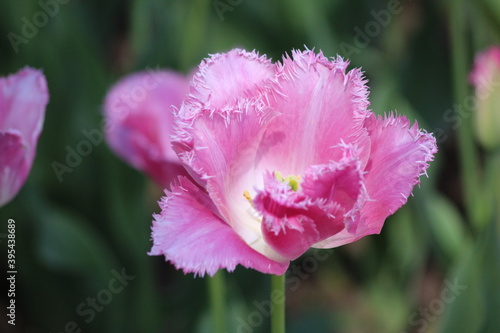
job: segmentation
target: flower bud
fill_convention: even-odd
[[[487,149],[495,149],[500,148],[500,54],[500,47],[494,46],[477,55],[470,77],[470,81],[475,87],[476,101],[475,128],[479,142]]]
[[[46,108],[49,98],[47,83],[45,77],[41,71],[27,67],[14,74],[0,78],[0,207],[12,200],[24,184],[28,176],[36,154],[36,148],[39,136],[42,130]]]

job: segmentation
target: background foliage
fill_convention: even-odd
[[[452,74],[453,50],[451,42],[451,5],[446,1],[396,1],[204,0],[83,0],[6,0],[0,6],[0,73],[4,76],[27,65],[43,69],[49,83],[50,99],[36,159],[28,181],[17,197],[0,211],[0,233],[6,234],[8,217],[16,221],[17,259],[18,272],[16,290],[17,318],[15,327],[6,324],[7,288],[5,277],[0,281],[0,332],[64,332],[72,321],[84,332],[211,332],[206,280],[183,275],[160,257],[148,257],[151,214],[159,211],[156,202],[163,192],[143,176],[118,159],[101,140],[97,142],[86,156],[68,157],[86,138],[85,132],[97,129],[102,134],[102,105],[107,89],[123,75],[148,68],[171,68],[187,74],[206,55],[238,47],[257,50],[277,60],[294,48],[316,48],[329,57],[337,54],[351,59],[351,67],[362,67],[370,82],[372,110],[380,114],[394,110],[419,121],[420,126],[436,133],[440,151],[426,178],[405,207],[388,219],[382,234],[327,252],[329,257],[305,275],[288,272],[300,284],[287,295],[287,327],[290,332],[497,332],[500,326],[497,314],[500,303],[500,201],[493,202],[491,191],[500,188],[498,160],[479,150],[476,173],[483,179],[476,217],[471,215],[463,198],[468,189],[464,185],[456,146],[459,129],[472,121],[473,111],[460,115],[460,126],[447,116],[455,116],[453,84]],[[500,34],[500,7],[495,0],[454,3],[463,9],[459,16],[467,26],[458,35],[464,46],[465,71],[469,71],[474,53],[498,41]],[[269,277],[239,267],[234,274],[226,274],[228,310],[231,332],[246,332],[241,326],[268,296]],[[87,301],[104,293],[115,273],[124,271],[134,278],[88,321],[76,309],[92,309]],[[47,12],[48,20],[14,49],[8,33],[23,36],[26,21],[33,23],[38,12]],[[68,165],[68,158],[75,163],[59,180],[53,168],[54,161]],[[465,286],[450,302],[442,296],[455,283]],[[1,271],[6,272],[6,238],[0,238],[2,251]],[[252,332],[267,332],[269,322],[264,318],[263,323],[251,328]],[[297,260],[294,265],[305,268],[312,252]],[[53,11],[44,9],[51,2]]]

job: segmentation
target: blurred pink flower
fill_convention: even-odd
[[[35,157],[37,142],[43,126],[45,111],[49,96],[46,79],[41,71],[26,67],[15,74],[0,78],[0,206],[4,205],[16,196],[28,176]]]
[[[132,166],[144,172],[154,179],[160,186],[167,187],[178,174],[186,174],[171,146],[171,138],[173,123],[172,107],[180,107],[181,103],[189,89],[189,82],[186,77],[171,71],[154,71],[150,70],[130,75],[122,79],[112,87],[106,97],[104,110],[106,119],[106,138],[107,142],[114,152]]]
[[[434,137],[402,117],[392,114],[379,118],[368,110],[368,89],[360,69],[354,69],[346,73],[348,63],[339,57],[330,61],[320,53],[293,51],[292,58],[285,56],[282,63],[273,63],[256,53],[236,49],[227,53],[214,55],[202,62],[192,82],[190,94],[176,114],[176,129],[173,144],[175,150],[197,184],[181,176],[160,202],[161,213],[154,216],[152,231],[153,246],[150,255],[163,255],[184,272],[213,275],[220,267],[232,271],[238,264],[266,273],[283,274],[291,261],[311,247],[330,248],[353,242],[367,235],[379,233],[386,218],[402,206],[437,151]]]
[[[480,143],[486,148],[493,149],[500,147],[500,113],[500,46],[494,46],[478,54],[475,60],[474,67],[470,75],[470,81],[475,86],[476,96],[475,124],[476,130],[476,134]]]

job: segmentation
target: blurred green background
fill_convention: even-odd
[[[117,158],[103,142],[91,146],[93,150],[59,179],[52,168],[55,161],[66,165],[67,154],[85,139],[83,132],[101,128],[103,99],[109,87],[124,75],[149,68],[169,68],[187,73],[210,53],[223,52],[235,47],[258,51],[278,61],[285,52],[306,47],[321,50],[328,58],[338,54],[351,60],[351,67],[362,67],[369,81],[371,108],[379,114],[393,110],[418,120],[420,126],[436,134],[440,151],[429,170],[430,179],[424,177],[406,206],[388,219],[382,233],[340,248],[319,252],[324,259],[311,266],[316,252],[307,253],[292,264],[302,271],[289,270],[289,288],[287,296],[287,332],[468,332],[500,333],[500,214],[490,189],[500,188],[499,177],[489,153],[475,149],[476,172],[482,180],[476,202],[476,216],[467,207],[458,144],[461,131],[443,115],[455,105],[454,84],[465,86],[467,82],[454,82],[451,65],[457,55],[452,46],[450,23],[452,12],[449,1],[235,0],[127,0],[5,0],[0,5],[0,75],[4,76],[28,65],[45,71],[51,98],[31,175],[16,199],[0,209],[1,272],[5,275],[7,219],[16,220],[17,281],[16,288],[16,326],[7,325],[7,285],[5,277],[0,284],[0,332],[155,332],[212,332],[206,279],[183,275],[161,257],[149,257],[151,220],[162,192],[144,176]],[[240,267],[233,274],[225,274],[230,332],[269,332],[269,322],[257,305],[268,299],[270,277]],[[466,25],[456,36],[462,44],[463,71],[469,71],[475,53],[496,42],[500,36],[500,7],[495,0],[455,3],[462,8],[457,15]],[[125,271],[128,278],[119,292],[110,292],[110,282]],[[24,38],[13,47],[11,32]],[[471,123],[473,115],[470,111],[462,123]],[[39,24],[30,31],[26,22]],[[92,306],[92,297],[104,302]]]

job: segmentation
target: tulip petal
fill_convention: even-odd
[[[21,173],[20,170],[26,170],[28,166],[22,165],[28,161],[25,159],[26,149],[26,145],[23,141],[19,132],[14,132],[0,132],[0,157],[1,155],[0,164],[0,206],[2,206],[12,199],[18,192],[24,183],[28,173]]]
[[[255,209],[262,214],[262,232],[266,243],[275,251],[280,255],[289,260],[293,260],[302,254],[314,243],[318,241],[319,234],[315,227],[314,222],[308,215],[308,203],[301,194],[292,190],[289,185],[280,181],[275,178],[274,174],[266,171],[264,183],[265,188],[257,196],[254,201]]]
[[[45,108],[49,100],[47,83],[45,78],[41,71],[27,67],[12,75],[10,75],[6,78],[0,78],[0,130],[17,129],[25,139],[27,144],[31,147],[35,148],[37,141],[42,129],[45,115]],[[29,149],[30,153],[35,154],[34,149]]]
[[[415,185],[419,183],[420,176],[426,174],[426,170],[429,166],[428,162],[432,161],[437,149],[435,138],[424,130],[420,130],[416,121],[412,126],[405,116],[400,117],[392,115],[383,118],[373,115],[367,121],[367,126],[372,142],[372,158],[367,167],[366,188],[371,200],[366,205],[363,210],[363,214],[370,219],[366,229],[372,231],[380,232],[383,220],[405,204]]]
[[[106,139],[111,148],[122,158],[137,169],[145,172],[159,184],[166,188],[177,175],[185,173],[176,154],[173,150],[170,143],[174,123],[172,111],[172,107],[179,107],[188,91],[189,84],[188,79],[174,72],[168,71],[147,71],[127,76],[112,87],[106,97],[104,110],[107,122]]]
[[[259,173],[257,181],[253,172],[256,152],[267,125],[278,114],[264,104],[260,87],[274,77],[274,68],[269,61],[253,52],[246,52],[239,50],[234,50],[228,53],[214,56],[203,62],[198,73],[194,76],[189,97],[184,102],[176,117],[176,135],[173,142],[174,148],[194,179],[205,188],[225,221],[249,244],[255,244],[260,235],[260,224],[244,211],[249,205],[243,197],[244,190],[252,190],[256,182],[263,182]]]
[[[289,262],[279,263],[271,260],[249,247],[215,212],[217,211],[207,194],[202,191],[185,177],[179,177],[178,184],[172,185],[172,192],[166,192],[167,196],[163,198],[160,204],[163,212],[154,216],[152,231],[153,245],[150,255],[163,255],[179,269],[183,269],[185,273],[194,273],[201,276],[205,274],[212,276],[221,268],[225,268],[229,271],[233,271],[238,264],[248,268],[252,268],[264,273],[282,275],[286,270]]]
[[[269,125],[260,148],[264,168],[271,169],[281,166],[279,171],[285,174],[302,174],[309,165],[322,164],[329,160],[338,161],[344,156],[340,145],[352,143],[357,145],[362,163],[366,163],[369,153],[369,140],[363,123],[368,114],[368,91],[361,71],[357,69],[345,73],[348,63],[339,57],[331,62],[320,53],[316,54],[311,51],[293,51],[292,58],[284,57],[282,66],[279,66],[277,81],[269,92],[268,100],[271,106],[283,113]]]
[[[192,169],[194,178],[203,183],[207,178],[225,174],[230,166],[237,164],[239,157],[245,155],[242,150],[251,150],[254,155],[266,124],[275,114],[270,109],[265,107],[261,97],[261,91],[257,87],[274,76],[274,66],[264,57],[259,57],[257,53],[236,49],[224,54],[216,54],[202,62],[192,81],[190,93],[180,109],[176,114],[177,126],[173,144],[176,151],[183,162]],[[205,140],[210,144],[207,148]],[[203,150],[212,150],[208,153]]]
[[[360,220],[354,233],[344,230],[338,234],[315,245],[315,247],[326,248],[335,247],[355,241],[367,235],[380,233],[385,220],[390,215],[405,204],[415,185],[419,183],[419,177],[425,173],[437,150],[435,138],[423,130],[419,129],[416,121],[412,126],[406,117],[399,117],[392,115],[383,118],[373,115],[365,122],[372,141],[371,152],[371,157],[365,169],[366,174],[365,183],[366,190],[370,199],[365,204],[360,213]]]
[[[26,67],[17,73],[4,78],[0,78],[0,154],[2,158],[0,162],[0,207],[10,201],[18,192],[28,177],[31,168],[36,154],[36,146],[42,129],[45,116],[45,111],[49,98],[46,79],[41,71]]]
[[[255,91],[264,80],[272,78],[275,73],[275,66],[264,56],[260,56],[255,52],[249,52],[239,49],[234,49],[226,53],[220,54],[215,54],[205,60],[200,64],[199,69],[194,76],[190,91],[189,98],[184,111],[190,110],[193,111],[190,107],[195,106],[194,112],[197,113],[200,106],[206,109],[212,109],[212,110],[229,108],[243,98],[253,98]],[[183,117],[190,117],[187,113]]]
[[[357,154],[358,150],[353,145],[346,145],[342,147],[344,150],[344,157],[338,162],[333,162],[327,165],[321,165],[313,166],[305,173],[302,185],[304,195],[309,198],[330,215],[330,221],[326,222],[322,220],[316,222],[321,234],[321,240],[339,232],[338,226],[333,227],[331,221],[335,221],[338,225],[342,221],[344,227],[348,230],[355,230],[357,227],[359,210],[368,198],[365,187],[363,173],[360,160]],[[334,220],[331,216],[335,216]]]
[[[498,89],[500,78],[500,46],[493,46],[478,54],[474,62],[474,66],[470,76],[470,81],[475,87],[475,95],[476,95],[474,115],[475,133],[480,143],[487,149],[494,150],[500,148],[500,131],[497,129],[500,125],[500,113],[497,108],[500,102],[500,96]]]
[[[267,244],[280,255],[290,260],[296,259],[315,243],[336,234],[345,228],[355,228],[357,220],[355,218],[361,202],[364,202],[365,196],[362,190],[362,174],[359,159],[352,158],[344,158],[341,162],[328,165],[312,166],[305,174],[304,179],[298,191],[293,191],[289,185],[278,180],[272,174],[266,173],[265,188],[254,200],[255,208],[263,215],[262,226],[262,233]]]

